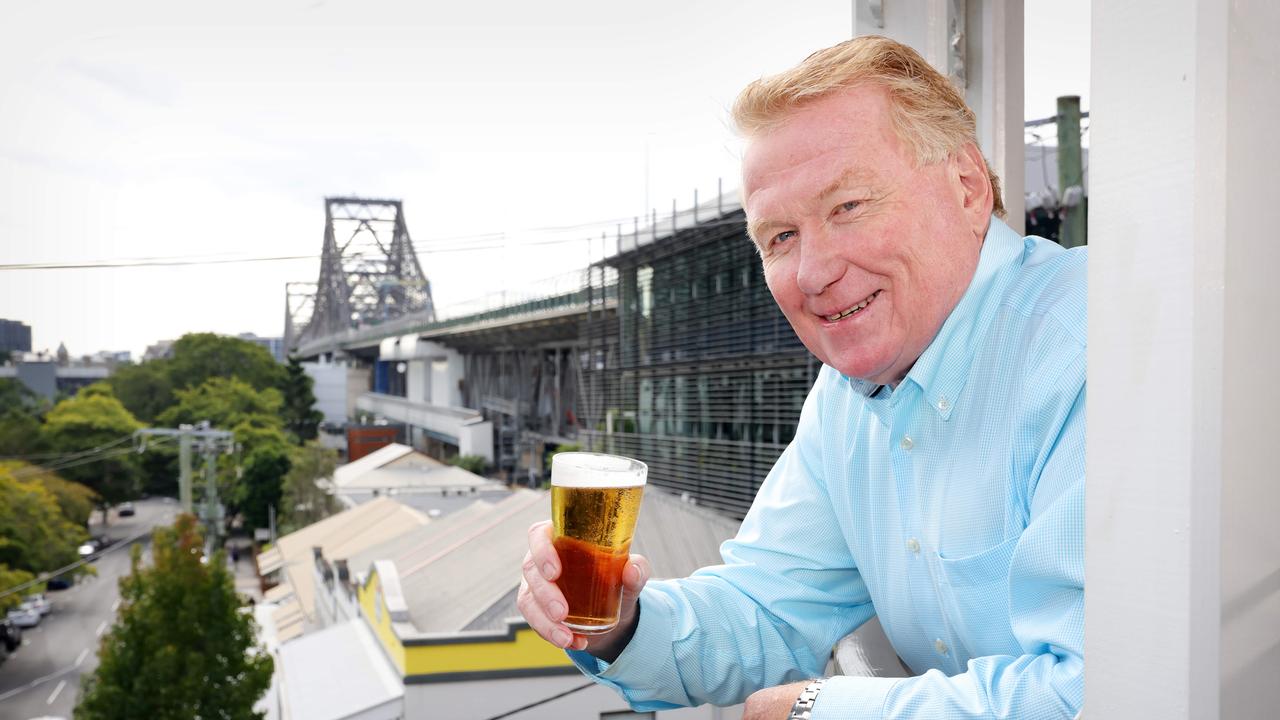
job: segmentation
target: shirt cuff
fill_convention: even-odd
[[[858,676],[835,676],[827,679],[817,697],[811,715],[811,720],[846,720],[853,717],[859,720],[877,720],[882,718],[887,696],[902,679]]]
[[[675,667],[673,647],[674,618],[672,609],[661,594],[646,589],[641,592],[639,620],[635,632],[624,650],[613,663],[608,663],[583,651],[567,651],[568,656],[580,670],[598,683],[612,688],[621,693],[633,707],[639,710],[655,710],[686,706],[690,703]]]

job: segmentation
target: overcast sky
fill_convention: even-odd
[[[728,108],[744,83],[787,67],[850,34],[852,0],[601,3],[597,1],[429,3],[318,0],[222,1],[196,13],[171,2],[49,2],[9,6],[0,33],[0,263],[77,262],[172,256],[226,258],[319,254],[325,195],[402,198],[409,228],[440,307],[580,267],[600,254],[599,230],[645,213],[646,202],[669,214],[673,197],[683,207],[714,194],[718,179],[736,189],[739,145],[727,122]],[[318,259],[182,267],[0,271],[0,316],[30,323],[36,350],[66,344],[74,355],[108,349],[141,352],[148,343],[194,331],[281,335],[286,281],[315,281]],[[1026,117],[1051,116],[1057,94],[1081,94],[1088,109],[1088,3],[1026,2]]]

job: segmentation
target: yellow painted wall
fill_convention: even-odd
[[[394,631],[386,607],[376,608],[375,603],[382,601],[379,578],[376,572],[371,571],[369,578],[358,590],[358,598],[366,620],[392,659],[402,676],[462,672],[488,672],[506,670],[567,667],[572,664],[563,651],[544,641],[531,629],[523,628],[516,631],[514,640],[494,640],[452,644],[404,646]]]
[[[377,609],[376,604],[382,601],[382,594],[379,592],[380,582],[376,572],[371,572],[368,580],[362,587],[358,588],[357,595],[365,619],[376,635],[399,672],[403,676],[405,672],[405,650],[393,628],[390,616],[383,601],[381,607]]]
[[[525,628],[517,631],[514,641],[507,640],[441,645],[411,646],[405,648],[408,675],[477,671],[493,671],[521,669],[563,667],[572,665],[565,653],[542,639],[533,630]]]

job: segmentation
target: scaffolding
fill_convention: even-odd
[[[765,286],[758,256],[745,234],[744,212],[736,208],[682,224],[674,214],[668,232],[645,239],[641,230],[628,242],[618,239],[624,251],[597,264],[590,275],[591,295],[602,299],[588,311],[583,332],[585,346],[582,359],[585,423],[579,436],[591,449],[636,457],[650,465],[650,482],[680,493],[695,502],[739,518],[744,515],[763,479],[794,434],[800,411],[820,365],[800,343]],[[614,274],[618,296],[616,313],[605,312],[603,302]]]

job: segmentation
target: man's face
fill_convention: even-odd
[[[886,92],[866,85],[835,94],[798,110],[780,127],[750,138],[744,160],[744,198],[749,227],[761,251],[765,278],[773,296],[805,346],[822,361],[846,375],[883,384],[897,384],[924,351],[966,289],[976,267],[990,207],[988,196],[985,212],[974,204],[973,156],[960,153],[957,157],[917,169],[892,130]]]

